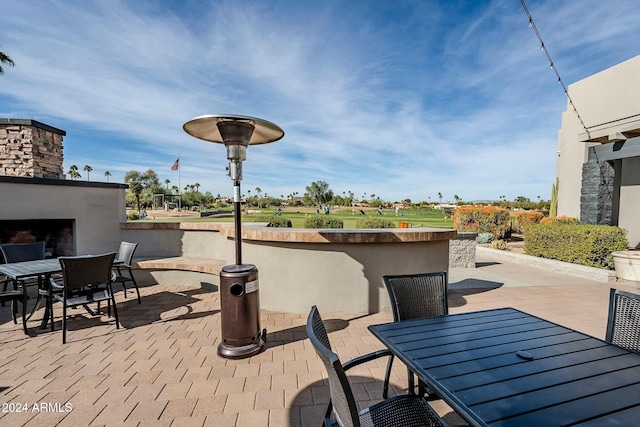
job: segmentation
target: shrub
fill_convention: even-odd
[[[569,217],[565,216],[561,216],[559,217],[548,217],[544,218],[539,222],[542,224],[558,223],[579,224],[579,220],[576,218]]]
[[[491,243],[494,239],[494,237],[492,233],[484,232],[480,232],[476,238],[476,242],[480,244],[486,244]]]
[[[304,225],[305,228],[343,228],[343,222],[341,219],[328,217],[324,216],[317,215],[305,218]]]
[[[366,229],[373,228],[371,229],[390,228],[395,228],[395,224],[391,221],[383,218],[361,218],[356,221],[356,228],[361,229]]]
[[[514,230],[518,233],[523,233],[525,228],[530,224],[539,223],[544,218],[544,214],[540,211],[520,211],[515,213]]]
[[[456,209],[453,220],[456,230],[464,232],[488,232],[497,238],[503,238],[507,236],[511,230],[510,217],[509,209],[493,206],[465,206]]]
[[[613,270],[614,266],[612,252],[627,249],[628,241],[626,237],[626,231],[616,226],[582,224],[578,224],[573,221],[556,220],[545,223],[531,225],[525,229],[524,238],[524,250],[526,254],[589,266]]]
[[[292,224],[291,220],[280,216],[271,215],[273,216],[260,216],[255,218],[254,222],[268,222],[267,227],[287,227],[291,228]]]
[[[138,220],[140,219],[140,215],[139,215],[138,211],[132,211],[127,214],[127,219],[130,220]]]
[[[507,251],[508,249],[507,241],[499,239],[494,239],[491,244],[494,249],[502,250]]]

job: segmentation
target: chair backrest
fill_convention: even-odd
[[[630,293],[615,289],[610,289],[610,295],[609,312],[606,335],[606,341],[635,352],[640,352],[640,295]]]
[[[6,263],[11,263],[27,261],[40,260],[45,258],[45,241],[40,241],[42,242],[5,244],[0,245],[0,249]]]
[[[360,427],[357,407],[351,387],[338,356],[331,351],[327,333],[324,324],[316,306],[313,306],[309,314],[306,327],[307,334],[318,355],[325,366],[328,376],[332,406],[338,422],[341,427]]]
[[[448,311],[447,290],[447,272],[430,273],[403,275],[384,275],[383,279],[388,292],[395,321],[433,317],[447,315]]]
[[[132,259],[135,251],[138,245],[138,243],[123,242],[122,241],[120,245],[116,258],[118,260],[122,262],[127,266],[131,266]]]
[[[112,265],[116,254],[114,252],[101,255],[89,256],[63,257],[58,258],[62,268],[63,280],[64,286],[66,290],[71,290],[90,285],[98,285],[110,283]]]

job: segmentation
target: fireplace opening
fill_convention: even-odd
[[[45,241],[45,256],[48,258],[56,258],[60,256],[73,256],[75,251],[74,228],[75,220],[71,219],[35,219],[33,220],[0,220],[0,243],[27,243],[41,241]]]

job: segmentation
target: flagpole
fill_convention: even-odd
[[[181,181],[181,169],[180,158],[180,154],[179,152],[178,161],[178,165],[179,181],[179,185],[178,185],[180,197],[179,198],[179,210],[181,211],[182,192]]]

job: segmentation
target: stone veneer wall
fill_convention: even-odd
[[[477,233],[473,232],[458,232],[457,238],[449,240],[449,268],[476,268],[476,241]]]
[[[27,119],[10,119],[0,118],[0,175],[20,177],[26,177],[56,179],[64,179],[63,166],[63,146],[62,142],[66,132],[36,121]]]
[[[583,169],[581,193],[580,206],[580,221],[589,224],[610,224],[613,205],[613,197],[615,172],[613,167],[607,162],[598,163],[595,159],[589,159],[589,161],[583,164]]]

